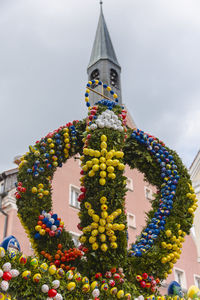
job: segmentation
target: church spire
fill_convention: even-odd
[[[88,68],[95,64],[98,60],[103,59],[107,59],[109,60],[118,66],[119,66],[119,64],[113,47],[109,33],[107,27],[103,13],[102,5],[103,3],[104,2],[100,1],[100,13],[99,20],[96,32],[96,34],[90,59],[89,63]]]
[[[121,98],[121,87],[120,78],[121,68],[117,59],[111,40],[105,20],[103,13],[102,4],[102,0],[100,0],[100,14],[97,28],[95,38],[89,63],[87,71],[88,73],[88,80],[100,79],[103,83],[111,86],[116,94],[118,95],[119,103],[120,104],[122,103]],[[92,106],[98,99],[94,94],[93,99],[90,99]],[[99,90],[99,87],[95,87],[95,89]]]

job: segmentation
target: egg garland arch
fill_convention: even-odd
[[[187,171],[177,154],[168,148],[156,138],[140,130],[129,128],[126,124],[126,111],[119,105],[117,96],[111,88],[98,80],[89,81],[86,88],[85,99],[88,110],[88,117],[82,121],[75,121],[59,128],[36,143],[20,160],[16,197],[19,217],[28,235],[36,254],[41,261],[32,272],[25,274],[27,267],[33,267],[32,258],[28,258],[22,273],[22,278],[34,278],[30,288],[42,291],[40,299],[47,299],[47,295],[54,299],[73,299],[77,297],[84,299],[94,298],[103,299],[131,299],[141,294],[146,295],[156,292],[156,285],[170,273],[173,265],[180,256],[182,244],[185,234],[189,233],[192,223],[197,201]],[[70,235],[65,229],[62,221],[57,214],[52,213],[51,182],[57,167],[61,167],[68,159],[79,153],[81,157],[81,176],[80,180],[81,192],[79,199],[81,209],[79,213],[80,222],[77,227],[83,232],[80,238],[81,247],[75,248]],[[149,183],[157,187],[157,192],[147,219],[146,225],[134,244],[127,250],[127,229],[125,209],[126,179],[124,175],[125,164],[142,172]],[[89,101],[89,94],[92,89],[93,85],[98,85],[109,92],[114,101],[105,96],[92,108]],[[52,284],[55,273],[60,280],[62,294],[54,291],[56,284]],[[11,257],[7,253],[0,261],[4,263]],[[50,262],[56,269],[56,273],[49,271],[47,276],[45,272],[52,269]],[[23,296],[19,291],[13,295]],[[32,285],[38,281],[37,289]],[[47,285],[44,281],[48,276]],[[20,255],[19,262],[23,261]],[[80,258],[86,257],[86,261]]]

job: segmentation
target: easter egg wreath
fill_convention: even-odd
[[[88,83],[86,88],[85,99],[88,110],[88,117],[82,121],[74,121],[63,126],[36,142],[22,158],[19,167],[17,190],[15,194],[17,201],[18,215],[28,235],[35,252],[36,257],[26,257],[22,254],[12,255],[0,248],[0,292],[7,292],[18,299],[53,299],[57,300],[68,299],[133,299],[141,294],[147,296],[153,294],[157,295],[160,282],[172,272],[173,265],[179,259],[184,236],[189,233],[193,220],[197,200],[187,171],[177,154],[171,150],[160,140],[138,129],[130,129],[126,123],[126,112],[118,103],[117,96],[110,87],[97,80]],[[65,163],[68,159],[80,153],[81,167],[80,187],[81,193],[78,199],[80,207],[78,228],[82,231],[79,249],[75,248],[70,234],[65,230],[63,221],[57,214],[52,212],[52,189],[51,185],[54,172]],[[127,250],[127,224],[125,210],[126,180],[124,174],[125,164],[137,169],[144,174],[146,180],[157,188],[151,208],[147,215],[146,225],[131,248]],[[89,101],[89,94],[94,85],[100,85],[112,95],[113,101],[104,98],[91,107]]]

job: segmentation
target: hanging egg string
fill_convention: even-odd
[[[102,83],[101,81],[97,80],[91,80],[93,81],[89,81],[86,86],[85,99],[86,105],[90,111],[91,108],[89,100],[89,95],[90,91],[91,91],[110,101],[114,101],[113,100],[97,91],[91,88],[92,85],[101,86],[102,86],[102,93],[104,88],[106,90],[111,94],[114,99],[115,102],[118,103],[118,98],[117,94],[113,91],[111,87],[107,85]]]

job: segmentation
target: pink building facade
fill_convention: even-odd
[[[71,233],[75,243],[78,246],[81,233],[77,227],[79,220],[78,216],[79,208],[79,203],[77,199],[80,192],[80,161],[78,155],[75,158],[71,158],[63,167],[57,170],[54,176],[53,183],[53,209],[65,223],[65,228]],[[153,193],[157,190],[144,181],[144,175],[136,170],[132,170],[126,166],[125,175],[127,178],[127,183],[126,208],[128,227],[128,241],[129,247],[135,240],[137,235],[139,235],[145,223],[145,213],[149,211],[151,207],[151,201],[153,198]],[[88,70],[89,79],[97,78],[101,76],[102,81],[108,84],[110,83],[117,93],[121,93],[120,76],[121,67],[119,66],[104,19],[102,9],[101,12],[94,44]],[[33,254],[31,245],[21,224],[17,216],[17,209],[14,196],[15,190],[14,185],[14,181],[16,181],[17,169],[3,172],[0,176],[0,209],[0,242],[5,236],[14,235],[19,241],[23,252],[28,255]],[[173,280],[177,281],[182,285],[183,290],[187,290],[190,286],[196,284],[200,289],[200,265],[198,261],[197,246],[194,233],[187,237],[184,244],[181,257],[175,265],[172,272],[166,281],[162,283],[162,293],[165,294],[168,284]],[[135,125],[129,114],[129,126],[134,129]],[[101,50],[103,44],[105,49]],[[91,101],[95,102],[95,98]]]

